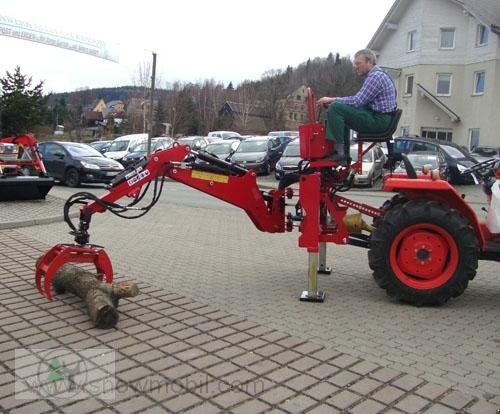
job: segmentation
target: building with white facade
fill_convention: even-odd
[[[500,146],[500,0],[396,0],[388,13],[368,44],[378,55],[378,62],[394,79],[398,93],[398,106],[404,110],[398,127],[400,135],[416,135],[447,140],[469,147],[482,146]]]

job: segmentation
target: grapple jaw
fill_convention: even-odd
[[[40,293],[47,297],[47,299],[52,300],[51,285],[53,279],[58,269],[66,263],[93,263],[97,271],[97,278],[100,280],[105,279],[107,283],[111,283],[113,279],[113,271],[111,262],[105,250],[100,246],[88,244],[83,246],[74,244],[58,244],[46,252],[40,260],[36,268],[35,277],[36,285]]]

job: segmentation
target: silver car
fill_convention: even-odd
[[[380,145],[377,144],[364,154],[362,161],[362,170],[361,174],[356,174],[354,180],[354,185],[365,186],[372,187],[378,179],[382,177],[384,172],[383,167],[386,161],[386,157]],[[352,159],[352,163],[356,162],[358,155],[358,145],[351,145],[350,154]],[[366,148],[371,144],[364,144],[364,148]]]

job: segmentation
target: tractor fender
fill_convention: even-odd
[[[457,192],[455,188],[446,181],[442,180],[433,180],[429,175],[424,175],[416,179],[412,179],[399,177],[392,178],[389,176],[384,179],[383,190],[386,191],[401,193],[409,200],[424,200],[435,201],[447,205],[461,213],[467,220],[474,230],[482,252],[485,247],[485,236],[477,216],[474,211],[464,199],[462,195]]]

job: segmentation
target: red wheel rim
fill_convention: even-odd
[[[390,254],[390,265],[396,276],[402,283],[415,289],[424,290],[436,288],[443,285],[452,277],[456,270],[459,262],[458,248],[452,236],[442,227],[428,223],[419,223],[411,226],[400,232],[391,245]]]

